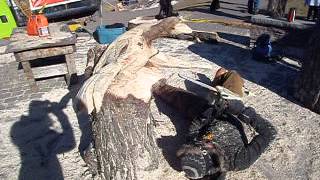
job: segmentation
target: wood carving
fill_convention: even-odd
[[[172,34],[169,35],[169,37],[177,39],[194,41],[198,42],[200,41],[210,43],[216,43],[221,41],[220,37],[219,36],[216,32],[208,31],[202,31],[191,29],[190,27],[183,23],[179,23],[176,28],[181,32],[179,34],[179,32]],[[156,24],[160,21],[157,20],[152,17],[138,17],[134,19],[133,19],[128,22],[128,28],[131,29],[139,25],[144,24]],[[186,20],[182,20],[182,22],[189,22]]]
[[[103,179],[141,179],[144,173],[158,167],[160,151],[155,143],[153,125],[149,116],[150,112],[149,107],[152,94],[152,87],[156,86],[165,77],[159,69],[163,67],[170,67],[192,68],[192,66],[160,53],[152,45],[152,40],[160,37],[164,37],[181,33],[190,33],[190,31],[185,31],[184,27],[178,18],[172,17],[163,20],[156,24],[143,24],[132,29],[118,38],[111,44],[107,48],[94,68],[92,75],[85,83],[77,95],[78,99],[77,108],[81,111],[86,111],[92,115],[93,119],[93,127],[94,139],[99,165],[101,168],[101,174]],[[204,68],[211,68],[207,64]]]

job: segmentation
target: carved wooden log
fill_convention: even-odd
[[[182,30],[185,32],[189,32],[187,33],[171,34],[170,37],[172,38],[184,40],[197,41],[201,41],[211,43],[215,43],[220,42],[220,38],[218,34],[216,32],[204,31],[194,30],[192,29],[188,26],[184,24],[180,24],[180,28],[179,26],[180,31]],[[150,17],[146,16],[147,17],[138,17],[129,21],[128,24],[128,29],[134,28],[135,27],[141,24],[155,24],[159,22],[158,20],[151,16]]]
[[[173,17],[162,20],[159,24],[154,25],[150,24],[138,26],[127,32],[121,36],[107,48],[96,65],[93,72],[93,76],[88,79],[80,90],[77,96],[80,101],[76,104],[80,110],[85,110],[92,114],[93,120],[93,130],[95,146],[103,180],[104,179],[141,179],[146,172],[158,167],[160,152],[155,142],[152,122],[149,116],[150,111],[149,108],[152,87],[164,78],[158,68],[169,64],[188,68],[187,65],[163,55],[151,46],[151,41],[159,37],[184,32],[178,28],[181,27],[179,19]]]
[[[320,43],[319,45],[320,38],[320,34],[317,29],[315,29],[305,52],[305,56],[304,60],[302,64],[302,69],[301,74],[298,80],[297,79],[295,97],[299,99],[305,106],[316,112],[320,113],[320,70],[319,72],[320,66],[320,53],[319,55],[320,47]]]

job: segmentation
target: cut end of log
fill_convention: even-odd
[[[144,32],[143,33],[142,35],[147,42],[149,42],[150,45],[151,43],[151,41],[160,37],[169,36],[170,32],[174,27],[178,22],[179,24],[179,19],[174,17],[170,17],[162,20],[158,23],[154,25],[151,26],[150,29]]]
[[[146,68],[144,67],[136,73],[134,78],[129,80],[123,81],[124,82],[128,82],[126,83],[119,82],[112,84],[108,90],[109,94],[111,92],[117,97],[122,98],[126,98],[130,95],[131,95],[145,102],[146,104],[151,98],[151,89],[153,85],[161,79],[163,78],[163,76],[157,69],[153,68]]]

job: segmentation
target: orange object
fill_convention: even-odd
[[[41,14],[36,14],[38,15],[32,15],[28,18],[27,29],[27,34],[33,36],[47,36],[49,35],[48,22],[48,21],[45,15]]]

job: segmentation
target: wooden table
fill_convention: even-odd
[[[14,32],[10,39],[10,42],[6,49],[6,53],[14,53],[17,62],[21,63],[26,77],[30,84],[32,90],[37,92],[38,88],[36,83],[35,78],[43,78],[55,76],[60,75],[65,75],[68,86],[77,81],[77,73],[76,69],[75,60],[71,56],[76,50],[75,46],[76,40],[76,36],[70,33],[71,32],[61,31],[63,24],[50,24],[49,26],[50,36],[46,37],[31,36],[27,36],[25,28],[17,28]],[[44,61],[48,61],[48,57],[53,57],[56,56],[65,56],[65,63],[46,65],[39,67],[32,67],[30,62],[34,60]]]

